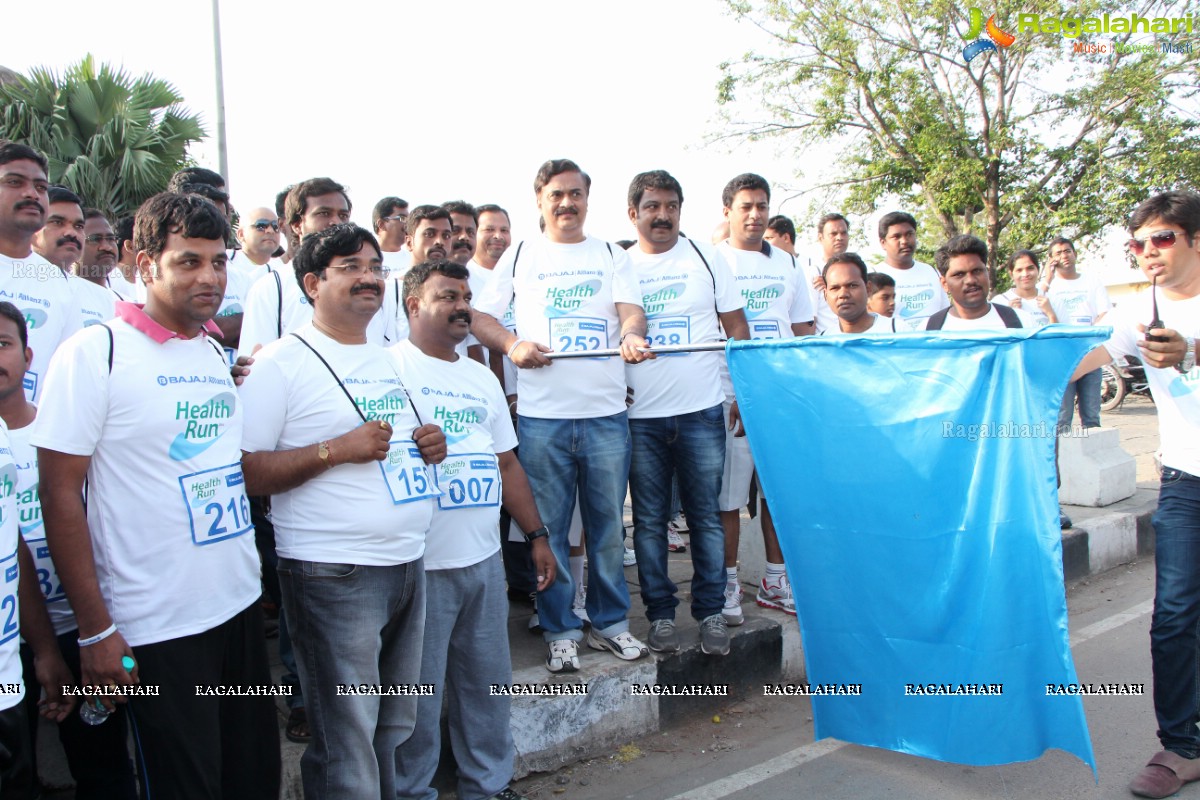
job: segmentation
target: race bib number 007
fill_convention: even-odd
[[[442,492],[428,475],[424,461],[419,450],[411,439],[397,439],[389,442],[389,449],[386,460],[379,464],[393,502],[397,505],[440,496]]]
[[[179,480],[184,500],[189,516],[193,543],[202,546],[240,536],[252,530],[249,503],[244,490],[244,479],[240,464],[232,464],[182,476]]]
[[[443,494],[438,501],[441,510],[454,510],[474,507],[499,505],[501,496],[501,485],[496,457],[493,453],[470,453],[449,456],[435,468],[436,483]]]

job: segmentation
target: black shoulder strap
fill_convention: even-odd
[[[278,271],[272,271],[277,287],[277,338],[282,338],[283,333],[282,318],[282,281]]]
[[[930,316],[926,323],[925,330],[929,331],[942,329],[946,318],[950,309],[946,308],[939,311]]]
[[[892,317],[891,320],[891,324],[892,330],[893,332],[897,332],[896,321],[894,317]]]
[[[993,303],[992,306],[1000,317],[1004,321],[1006,328],[1024,328],[1016,311],[1010,307],[1005,305]]]
[[[326,368],[334,379],[364,423],[368,420],[353,398],[336,372],[324,357],[309,343],[297,333],[290,333],[314,354]]]
[[[108,371],[111,376],[113,367],[114,351],[115,347],[113,331],[108,324],[104,323],[103,326],[106,330],[109,342],[108,359],[107,358]]]
[[[615,266],[615,256],[614,256],[611,243],[605,242],[607,248],[610,255],[610,259],[612,260]]]
[[[709,274],[713,284],[714,294],[716,290],[715,275],[711,267],[703,255],[702,252],[692,239],[686,239],[693,248],[698,256],[704,264]]]

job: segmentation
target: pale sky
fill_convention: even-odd
[[[476,204],[496,202],[510,210],[516,238],[537,234],[532,182],[538,166],[547,158],[571,157],[594,178],[587,231],[606,239],[637,238],[625,214],[627,186],[637,171],[662,168],[676,176],[684,187],[683,231],[705,241],[721,216],[720,190],[728,179],[741,172],[759,172],[776,186],[772,212],[797,184],[795,158],[779,143],[705,144],[722,129],[715,100],[720,64],[766,41],[758,30],[729,16],[720,0],[615,0],[601,4],[530,2],[381,3],[352,0],[321,4],[222,0],[221,15],[230,188],[235,207],[270,206],[277,191],[304,178],[327,175],[348,186],[357,222],[369,226],[374,201],[393,193],[415,204],[460,199]],[[137,74],[150,72],[177,85],[190,109],[201,113],[211,138],[192,152],[201,165],[217,169],[216,113],[210,0],[87,2],[64,0],[50,8],[28,3],[5,4],[5,44],[0,63],[21,73],[40,64],[59,71],[87,53]],[[789,201],[783,213],[803,213],[804,201]],[[816,220],[796,219],[798,227],[809,228]]]

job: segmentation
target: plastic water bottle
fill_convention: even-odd
[[[105,722],[113,712],[106,708],[99,699],[86,699],[80,704],[79,714],[84,723],[90,726],[96,726]],[[131,673],[136,664],[133,658],[125,655],[122,659],[122,665],[127,673]]]

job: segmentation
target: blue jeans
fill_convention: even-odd
[[[1080,425],[1084,428],[1100,427],[1100,413],[1102,374],[1100,369],[1082,375],[1077,381],[1068,383],[1059,411],[1058,424],[1060,431],[1068,430],[1071,425],[1077,400],[1078,404]]]
[[[440,714],[445,695],[450,740],[458,771],[458,800],[482,800],[504,790],[512,779],[514,750],[511,729],[511,701],[508,695],[491,695],[492,684],[512,684],[504,571],[499,552],[480,562],[463,568],[427,571],[426,576],[427,611],[420,683],[435,685],[437,694],[419,698],[416,728],[410,738],[397,749],[397,800],[437,800],[438,792],[431,787],[442,752]]]
[[[623,509],[628,482],[630,458],[630,433],[625,411],[613,416],[574,420],[545,419],[519,416],[520,461],[526,472],[542,521],[550,530],[549,542],[557,563],[557,577],[553,584],[538,594],[538,611],[546,642],[565,639],[583,640],[582,621],[571,612],[575,589],[568,566],[568,531],[578,491],[589,566],[589,586],[586,607],[594,632],[608,638],[628,630],[629,593],[623,572],[624,536]]]
[[[692,582],[692,616],[699,621],[721,612],[726,578],[724,566],[724,532],[720,522],[718,504],[725,454],[725,432],[723,406],[719,404],[701,411],[661,418],[631,419],[629,423],[633,445],[630,473],[630,492],[633,506],[634,538],[642,596],[648,620],[673,619],[678,600],[667,567],[667,524],[672,515],[672,476],[677,479],[680,499],[689,526],[694,574]]]
[[[418,699],[416,695],[347,694],[345,687],[414,685],[419,683],[425,612],[425,576],[422,559],[389,567],[302,561],[280,557],[277,568],[313,740],[300,759],[305,800],[344,800],[395,797],[395,750],[413,731]]]
[[[1200,635],[1197,630],[1200,625],[1200,478],[1165,466],[1162,472],[1159,502],[1152,521],[1156,532],[1156,592],[1151,632],[1151,649],[1154,684],[1154,704],[1159,727],[1158,735],[1164,748],[1188,758],[1200,756],[1200,733],[1196,727],[1200,717]]]

